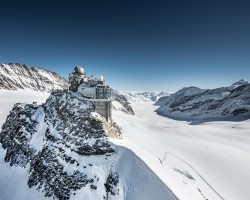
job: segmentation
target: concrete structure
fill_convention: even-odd
[[[70,83],[69,89],[74,92],[78,92],[82,94],[86,99],[94,103],[95,109],[95,111],[105,117],[108,121],[113,119],[112,118],[112,102],[111,98],[112,90],[109,86],[105,85],[105,82],[103,76],[96,78],[92,76],[91,77],[87,77],[85,73],[83,68],[80,66],[76,66],[73,71],[69,76],[69,85]]]

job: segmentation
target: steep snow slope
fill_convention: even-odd
[[[116,197],[110,195],[108,199],[142,200],[140,199],[150,200],[154,199],[159,200],[178,200],[172,193],[152,171],[147,165],[130,150],[126,148],[115,145],[117,154],[113,161],[113,166],[119,173],[120,182],[123,186],[123,190],[124,191],[120,190],[120,195]],[[11,167],[8,163],[4,162],[4,155],[5,153],[1,147],[0,149],[0,178],[1,176],[0,185],[1,199],[6,200],[35,200],[33,199],[45,200],[54,199],[51,197],[45,197],[43,193],[39,191],[34,188],[29,188],[27,184],[29,175],[29,169],[20,167]],[[98,191],[84,188],[80,190],[75,192],[75,194],[69,199],[73,200],[77,200],[104,199]],[[95,166],[94,172],[100,176],[102,176],[108,171],[107,166],[104,165],[103,168],[98,168]],[[96,160],[95,164],[99,163]]]
[[[40,91],[36,91],[28,89],[14,91],[12,90],[8,90],[0,89],[0,132],[1,130],[2,125],[5,121],[7,116],[13,107],[15,103],[19,102],[20,103],[27,103],[31,104],[35,101],[38,105],[44,103],[49,96],[51,94],[46,91],[42,92]]]
[[[157,109],[157,113],[166,116],[177,119],[192,120],[190,121],[199,120],[215,120],[219,119],[234,120],[238,119],[239,120],[250,118],[250,84],[242,80],[229,87],[225,87],[209,90],[202,90],[198,88],[191,87],[189,88],[185,88],[167,97],[161,99],[155,104],[162,106]]]
[[[172,200],[177,199],[172,193],[160,180],[145,164],[129,150],[112,144],[108,139],[107,134],[114,135],[114,131],[118,134],[117,127],[113,124],[105,122],[103,118],[97,114],[92,112],[92,104],[87,102],[76,94],[66,93],[64,95],[52,96],[42,106],[37,106],[26,104],[16,104],[2,128],[0,135],[0,141],[4,149],[0,150],[1,167],[0,174],[1,178],[0,183],[0,188],[1,198],[6,199],[46,199],[52,197],[59,199],[139,199],[166,199]],[[4,163],[3,159],[9,163],[9,164]],[[109,133],[111,129],[113,133]]]
[[[250,195],[249,185],[250,179],[250,144],[250,120],[238,122],[211,122],[198,125],[191,125],[186,122],[174,120],[158,115],[153,111],[158,108],[150,103],[143,103],[131,106],[135,112],[134,116],[118,111],[113,112],[113,118],[121,128],[124,135],[124,140],[117,142],[120,144],[132,149],[139,157],[143,159],[146,163],[181,200],[199,200],[210,199],[214,200],[219,199],[234,200],[238,199],[243,200],[248,200]]]
[[[30,89],[38,91],[48,91],[52,89],[66,89],[68,86],[66,79],[61,77],[57,74],[55,72],[51,72],[45,69],[37,68],[33,67],[29,67],[26,65],[15,63],[16,64],[11,63],[9,64],[0,64],[0,89],[14,90],[23,89]]]

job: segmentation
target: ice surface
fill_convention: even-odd
[[[233,200],[238,199],[245,200],[249,199],[250,193],[249,187],[250,177],[250,120],[238,122],[211,122],[198,125],[191,125],[187,122],[183,121],[178,121],[157,115],[154,111],[158,108],[150,103],[143,103],[132,106],[135,112],[135,116],[129,115],[119,111],[113,111],[113,118],[122,129],[124,136],[124,140],[118,142],[133,150],[139,157],[143,159],[146,163],[180,199],[192,200],[205,198],[214,200],[223,198],[229,200]],[[189,179],[190,174],[194,179]]]

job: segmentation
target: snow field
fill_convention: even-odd
[[[229,122],[225,121],[209,122],[198,125],[191,125],[187,122],[183,121],[178,121],[157,115],[154,111],[158,108],[150,103],[143,103],[132,106],[136,116],[127,115],[119,111],[113,111],[113,118],[121,128],[124,135],[124,140],[119,142],[123,145],[135,152],[161,179],[174,193],[180,199],[206,199],[248,200],[250,195],[248,183],[250,182],[250,159],[249,155],[250,151],[250,120],[238,122]]]

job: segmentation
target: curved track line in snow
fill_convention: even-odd
[[[217,194],[220,198],[220,199],[225,200],[217,191],[213,188],[201,174],[190,164],[181,158],[177,156],[172,153],[166,151],[164,154],[164,155],[163,159],[161,159],[158,157],[157,157],[162,165],[163,165],[163,162],[166,161],[167,161],[167,154],[171,155],[176,158],[180,160],[186,164],[192,169],[193,169],[196,174],[207,184],[209,188]]]

